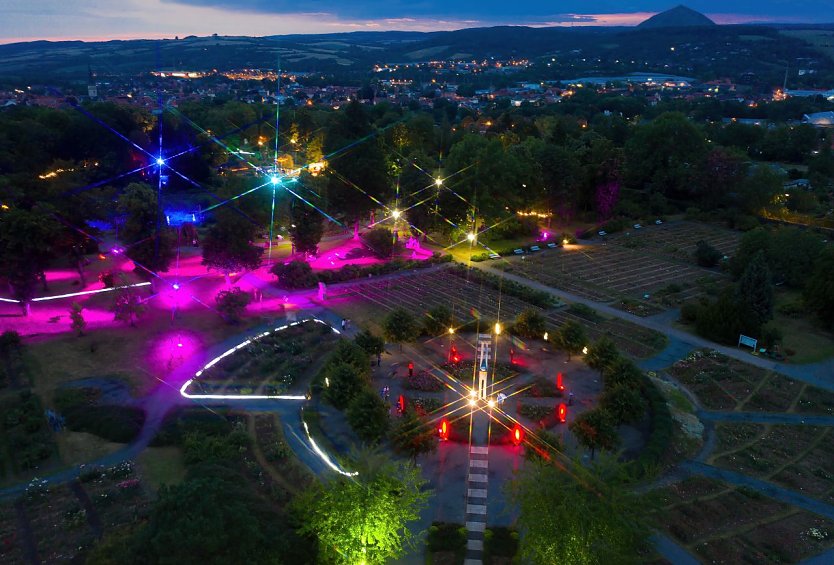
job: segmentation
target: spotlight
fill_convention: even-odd
[[[273,175],[270,180],[273,185],[277,185],[278,184],[280,180],[278,176],[275,176]]]
[[[392,213],[392,216],[395,220],[400,218],[401,214],[401,212],[400,211],[395,209]]]
[[[470,233],[468,234],[467,235],[467,240],[471,242],[474,242],[476,237],[474,233]]]
[[[156,164],[160,166],[164,165],[165,162],[163,158],[162,157],[158,157],[156,160]]]
[[[569,244],[569,241],[566,237],[565,240],[564,238],[562,242],[564,246]]]
[[[443,184],[443,180],[440,178],[436,178],[435,181],[435,185],[439,187],[440,186]]]
[[[495,326],[495,331],[496,335],[500,335],[502,330],[500,323],[496,323]]]
[[[451,326],[448,330],[449,335],[450,334],[454,334],[455,333],[455,329],[452,327]]]
[[[473,398],[469,400],[469,405],[473,407],[476,406],[477,402],[478,401],[474,398]]]
[[[474,400],[476,398],[477,394],[476,390],[472,389],[469,394],[470,398]]]
[[[491,409],[495,407],[495,400],[490,398],[488,401],[488,407]]]
[[[178,342],[177,347],[181,348],[183,347],[183,343],[182,342]]]
[[[178,283],[174,283],[172,286],[172,288],[176,291],[180,290],[180,285]]]

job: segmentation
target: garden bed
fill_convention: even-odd
[[[209,368],[204,370],[200,376],[192,382],[187,392],[193,394],[278,395],[287,393],[297,383],[315,374],[319,362],[338,340],[338,336],[328,325],[309,320],[282,330],[274,332],[255,340],[226,356]]]

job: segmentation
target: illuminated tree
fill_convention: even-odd
[[[522,532],[520,547],[523,561],[538,565],[550,565],[560,563],[575,565],[592,565],[600,563],[633,564],[640,563],[648,541],[648,530],[636,510],[645,510],[645,504],[637,501],[624,487],[611,480],[603,480],[580,469],[578,475],[566,473],[552,464],[538,464],[530,462],[510,484],[510,495],[519,508],[518,524]]]
[[[230,273],[257,269],[261,263],[263,249],[251,244],[256,234],[256,226],[247,219],[228,211],[218,213],[216,223],[210,228],[202,243],[202,263],[211,269],[215,269],[224,273],[227,286],[230,285]]]
[[[352,565],[364,563],[368,565],[381,564],[402,556],[407,548],[412,547],[414,535],[408,528],[408,523],[416,521],[430,494],[424,490],[425,482],[417,468],[409,463],[381,459],[378,453],[372,451],[355,454],[346,463],[346,468],[358,472],[354,477],[336,476],[324,484],[305,490],[296,500],[294,505],[301,519],[300,533],[315,536],[319,543],[319,562]]]

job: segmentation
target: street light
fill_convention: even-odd
[[[439,187],[443,184],[443,180],[440,178],[436,178],[435,181],[435,185]]]
[[[270,180],[273,185],[278,185],[280,181],[279,177],[274,175],[273,175]]]
[[[491,398],[488,401],[488,407],[491,409],[495,407],[495,400]]]
[[[451,326],[448,330],[448,332],[450,335],[455,333],[455,329],[452,327]]]
[[[496,335],[500,335],[502,330],[500,323],[496,322],[495,327],[495,331]]]
[[[473,233],[469,233],[466,237],[469,242],[474,242],[476,237],[477,236]]]
[[[392,217],[396,220],[400,218],[401,214],[401,212],[400,211],[395,209],[392,213]]]
[[[164,165],[165,162],[163,158],[162,157],[158,157],[156,160],[156,164],[160,166]]]

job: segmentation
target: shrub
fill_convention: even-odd
[[[628,423],[635,423],[645,414],[646,406],[646,400],[642,395],[639,387],[633,387],[623,384],[619,384],[608,388],[601,397],[600,404],[603,408],[611,414],[617,424]]]
[[[388,410],[380,396],[368,388],[364,388],[351,400],[346,412],[347,419],[353,430],[362,441],[374,444],[379,442],[387,434],[389,423]]]
[[[602,373],[606,390],[622,385],[632,388],[638,388],[644,377],[642,372],[630,359],[619,357],[603,369]]]
[[[427,541],[429,552],[452,551],[459,555],[462,561],[467,541],[467,532],[466,528],[458,524],[438,522],[434,522],[428,530]]]
[[[251,301],[252,297],[248,292],[245,292],[239,288],[235,287],[234,289],[222,290],[218,292],[215,298],[218,311],[228,323],[235,324],[241,321],[243,312]]]
[[[112,442],[121,443],[128,443],[134,440],[140,432],[145,420],[145,413],[142,409],[135,407],[107,405],[96,406],[82,405],[76,405],[63,409],[60,414],[64,416],[67,428],[76,431],[90,433]]]
[[[448,329],[452,324],[452,315],[450,309],[444,305],[437,305],[430,309],[425,315],[423,322],[423,329],[426,334],[433,337],[446,333]]]
[[[479,284],[483,284],[497,290],[501,290],[504,294],[515,297],[534,305],[543,308],[550,308],[558,304],[558,300],[553,297],[550,293],[544,291],[540,291],[514,281],[502,279],[501,277],[492,274],[477,270],[468,270],[465,266],[457,265],[446,272],[463,278],[467,278],[474,283]]]
[[[539,311],[528,308],[523,311],[518,315],[512,328],[512,332],[522,337],[530,339],[537,339],[542,337],[546,330],[546,321]]]
[[[602,371],[608,366],[619,359],[620,356],[616,346],[612,340],[606,336],[605,335],[589,346],[585,361],[588,366],[597,370]]]
[[[553,380],[542,377],[536,377],[531,386],[526,390],[526,395],[538,398],[545,397],[558,397],[562,396],[562,392],[557,389],[556,384]]]
[[[513,558],[518,554],[519,548],[519,535],[516,531],[506,527],[493,527],[485,532],[484,543],[484,563],[491,563],[493,558],[499,558],[503,560],[509,560]]]
[[[356,370],[355,366],[345,362],[334,362],[327,365],[323,372],[325,383],[329,383],[323,390],[323,395],[325,400],[337,408],[344,409],[352,400],[356,395],[360,393],[367,384],[367,380]]]
[[[424,392],[437,392],[443,390],[443,383],[431,373],[425,370],[420,370],[412,376],[406,376],[403,385],[408,390],[416,390]]]
[[[545,419],[553,414],[555,409],[553,406],[540,405],[522,404],[519,409],[519,413],[524,417],[537,422]]]
[[[315,287],[319,281],[313,273],[312,268],[306,261],[296,260],[287,263],[275,263],[270,272],[278,277],[278,286],[287,289],[302,289]]]
[[[567,310],[571,313],[588,320],[597,322],[602,320],[602,317],[594,309],[587,305],[582,303],[571,303]]]
[[[680,318],[683,323],[690,324],[695,323],[697,320],[699,309],[699,305],[694,302],[686,302],[681,306],[680,313]]]
[[[722,257],[722,253],[705,241],[701,240],[696,243],[696,250],[694,254],[698,265],[707,268],[711,268],[716,266],[718,262]]]
[[[366,233],[363,237],[365,243],[374,255],[380,258],[386,259],[391,257],[394,251],[395,245],[392,232],[388,229],[383,227],[377,227]]]

